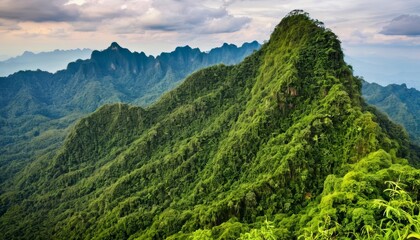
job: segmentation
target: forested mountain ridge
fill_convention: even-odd
[[[0,195],[0,229],[3,239],[25,238],[86,239],[250,239],[378,238],[386,234],[406,236],[418,233],[418,207],[420,171],[409,166],[406,159],[411,157],[408,138],[403,129],[373,111],[363,102],[360,91],[361,81],[352,75],[351,68],[343,61],[343,53],[336,35],[302,11],[294,11],[281,21],[263,47],[236,66],[217,65],[197,72],[188,77],[180,86],[165,95],[156,103],[144,109],[123,104],[105,105],[88,117],[80,120],[68,136],[62,148],[52,159],[48,155],[38,159],[20,174],[15,183]],[[394,181],[409,193],[400,190],[388,195],[386,181]],[[382,215],[388,204],[392,214]]]
[[[391,119],[405,127],[413,140],[418,144],[420,144],[420,91],[413,88],[409,88],[404,84],[400,85],[392,84],[384,87],[374,83],[363,82],[362,92],[365,99],[368,103],[375,106],[382,111],[388,114]]]
[[[100,106],[107,103],[125,102],[140,105],[147,105],[154,101],[163,93],[173,88],[190,73],[203,67],[219,63],[231,64],[240,62],[244,58],[260,47],[258,42],[250,42],[238,47],[231,44],[225,44],[206,53],[188,46],[176,48],[174,52],[164,53],[156,57],[147,56],[143,53],[131,52],[115,43],[103,51],[93,51],[90,59],[69,63],[67,68],[54,74],[42,71],[21,71],[4,78],[0,78],[0,184],[9,179],[36,156],[50,153],[59,146],[67,133],[67,128],[78,119],[93,111]]]

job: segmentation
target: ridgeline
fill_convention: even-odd
[[[353,76],[351,68],[344,62],[339,40],[335,34],[302,11],[293,11],[279,23],[268,42],[238,65],[231,66],[219,65],[195,72],[178,87],[167,93],[156,103],[146,108],[117,104],[103,106],[87,118],[81,119],[68,136],[63,146],[55,156],[43,156],[32,163],[0,197],[0,230],[2,239],[278,239],[302,239],[380,238],[388,234],[398,237],[418,234],[420,172],[406,163],[415,153],[410,150],[408,137],[404,130],[370,108],[361,98],[361,81]]]

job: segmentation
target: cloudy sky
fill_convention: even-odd
[[[366,80],[383,84],[405,82],[409,86],[420,89],[420,0],[370,0],[341,0],[223,0],[202,1],[194,0],[10,0],[0,0],[0,59],[18,55],[27,50],[35,52],[59,49],[89,48],[94,49],[104,49],[114,41],[134,51],[143,51],[147,54],[156,55],[163,51],[171,51],[177,46],[189,45],[206,51],[225,42],[240,44],[246,41],[257,40],[261,42],[268,39],[272,30],[287,13],[294,9],[302,9],[310,13],[311,17],[322,21],[337,34],[342,42],[347,59],[354,67],[356,74],[362,75]]]

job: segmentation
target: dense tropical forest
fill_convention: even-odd
[[[0,190],[4,182],[12,178],[39,155],[50,154],[61,146],[72,125],[80,118],[95,111],[102,104],[122,102],[145,106],[156,100],[165,92],[175,87],[187,76],[198,69],[215,64],[223,63],[228,65],[238,63],[251,53],[259,48],[260,44],[256,42],[246,43],[239,47],[232,44],[225,44],[206,53],[188,46],[176,48],[173,52],[163,53],[156,57],[148,56],[144,53],[131,52],[114,42],[110,47],[102,51],[94,51],[89,59],[69,63],[67,68],[54,74],[42,71],[21,71],[0,80]]]
[[[0,202],[0,239],[393,239],[420,238],[420,171],[408,163],[418,163],[419,152],[414,149],[406,131],[364,101],[361,94],[362,80],[353,76],[351,67],[344,62],[342,49],[336,35],[319,21],[311,19],[306,12],[295,10],[284,18],[274,30],[269,41],[239,64],[230,66],[216,65],[193,73],[180,85],[146,108],[123,104],[106,104],[87,117],[80,120],[70,131],[63,145],[58,151],[42,155],[33,161],[1,189]]]

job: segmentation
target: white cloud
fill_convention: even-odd
[[[206,33],[208,34],[215,33],[234,32],[239,30],[247,24],[250,20],[250,18],[244,17],[237,17],[230,14],[224,6],[214,7],[209,7],[197,1],[185,0],[181,1],[169,0],[163,0],[159,1],[154,1],[151,6],[145,14],[139,18],[139,25],[147,30],[160,31],[172,31],[192,33]]]
[[[75,31],[96,31],[104,30],[115,31],[115,33],[137,33],[147,31],[171,31],[201,34],[206,33],[206,34],[230,32],[234,32],[243,28],[251,19],[247,17],[237,17],[229,13],[225,6],[229,2],[224,1],[219,3],[218,7],[209,7],[198,1],[188,0],[142,0],[138,1],[132,0],[117,0],[113,1],[93,0],[76,1],[60,0],[51,1],[49,0],[35,0],[31,1],[21,0],[0,0],[0,19],[4,19],[16,22],[36,22],[40,23],[47,22],[66,22],[72,24]]]
[[[17,22],[3,19],[0,19],[0,31],[10,32],[13,31],[17,31],[22,29]]]

